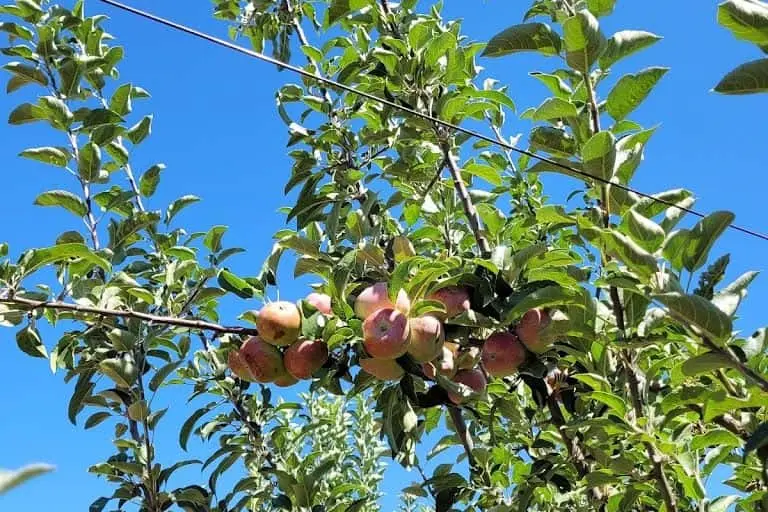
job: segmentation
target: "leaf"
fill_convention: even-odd
[[[89,182],[95,181],[99,176],[99,172],[101,168],[101,151],[98,145],[92,142],[89,142],[80,149],[78,157],[78,171],[79,175],[84,181]]]
[[[64,151],[55,147],[39,147],[37,148],[32,148],[22,151],[19,156],[26,158],[61,167],[66,167],[69,160],[69,155]]]
[[[20,62],[11,62],[4,65],[3,68],[9,71],[26,82],[31,82],[46,86],[48,85],[48,79],[46,75],[37,68]]]
[[[140,144],[145,138],[151,134],[151,127],[153,116],[151,115],[147,115],[140,121],[126,131],[126,137],[135,145]]]
[[[90,112],[83,121],[83,128],[95,128],[104,126],[117,124],[123,122],[123,118],[117,113],[105,108],[95,109]]]
[[[46,119],[47,117],[46,111],[40,107],[29,103],[25,103],[13,110],[9,116],[8,122],[12,125],[19,125],[38,121]]]
[[[600,402],[606,405],[618,415],[622,420],[625,416],[627,411],[627,406],[622,398],[609,392],[597,391],[593,391],[585,394],[587,397]]]
[[[599,23],[593,14],[586,10],[582,10],[570,17],[563,22],[564,44],[566,51],[566,61],[571,68],[587,74],[598,57],[604,42],[604,38],[599,29]]]
[[[706,262],[710,251],[715,242],[733,221],[735,217],[733,213],[724,211],[717,211],[708,215],[697,223],[688,233],[688,243],[685,251],[684,262],[685,268],[690,272],[694,272],[703,266]]]
[[[611,132],[607,131],[601,131],[590,138],[584,145],[582,149],[582,155],[584,170],[593,176],[601,178],[603,180],[610,180],[613,174],[616,158],[615,138]]]
[[[623,231],[627,234],[643,248],[651,253],[655,252],[665,240],[665,232],[657,223],[640,214],[634,209],[629,209],[625,215],[622,224]]]
[[[764,422],[758,426],[752,434],[744,447],[744,459],[746,459],[751,452],[768,445],[768,422]]]
[[[78,196],[68,191],[62,190],[53,190],[41,194],[36,198],[34,204],[41,206],[59,206],[64,208],[73,213],[79,217],[84,217],[87,213],[87,206]]]
[[[47,352],[43,343],[37,330],[31,327],[27,327],[17,332],[16,337],[17,344],[20,350],[33,357],[43,358],[47,358]]]
[[[130,359],[122,357],[107,358],[99,363],[99,369],[108,377],[115,382],[118,386],[128,388],[134,383],[137,373],[137,369],[134,364]]]
[[[573,156],[577,149],[575,139],[564,130],[558,128],[543,126],[537,126],[531,132],[529,137],[531,147],[538,150],[542,150],[555,155],[560,155],[568,157]]]
[[[462,169],[467,173],[482,179],[493,185],[498,186],[502,184],[502,178],[499,170],[491,166],[474,162],[466,164]]]
[[[88,418],[85,423],[84,428],[87,430],[94,427],[98,425],[110,417],[112,417],[110,413],[105,411],[101,411],[95,413]]]
[[[128,412],[128,417],[132,420],[142,422],[146,420],[149,414],[149,410],[146,401],[142,400],[131,403],[127,410]]]
[[[624,30],[615,33],[606,43],[605,48],[599,59],[599,64],[602,69],[606,69],[620,60],[646,48],[654,44],[662,39],[662,37],[649,32],[637,30]]]
[[[211,228],[207,233],[204,238],[203,242],[205,247],[209,249],[211,252],[216,253],[221,250],[221,241],[223,236],[227,229],[227,226],[218,225]]]
[[[139,190],[140,194],[146,197],[151,197],[155,192],[160,180],[160,174],[165,168],[165,164],[155,164],[142,174],[139,183]]]
[[[733,366],[729,358],[723,354],[715,352],[706,352],[685,361],[681,367],[683,374],[689,377],[693,377],[702,373],[707,373],[719,369],[731,367]]]
[[[218,282],[221,287],[222,288],[233,293],[242,298],[252,298],[257,295],[257,291],[246,281],[225,269],[221,269],[218,275]]]
[[[741,446],[742,442],[741,438],[729,431],[722,429],[716,429],[694,437],[691,442],[690,448],[693,450],[702,450],[714,446],[733,447],[737,447]]]
[[[25,274],[29,274],[46,265],[53,263],[57,263],[70,258],[81,258],[108,271],[112,270],[109,262],[96,254],[83,244],[79,243],[64,243],[47,248],[37,249],[33,249],[27,252],[22,258],[20,265],[25,269]]]
[[[52,471],[55,469],[53,466],[45,464],[32,464],[15,471],[0,471],[0,495],[1,495],[22,484],[32,478]]]
[[[686,295],[676,292],[671,293],[656,294],[651,297],[666,306],[675,318],[683,322],[694,326],[702,331],[706,335],[718,341],[725,341],[730,337],[732,329],[731,319],[713,304],[704,298],[696,295]]]
[[[170,204],[167,211],[165,223],[169,224],[176,215],[183,209],[190,205],[200,201],[199,197],[192,195],[186,195],[177,199]]]
[[[640,105],[644,101],[661,78],[665,75],[669,68],[661,67],[653,67],[642,70],[636,74],[628,74],[623,76],[612,89],[608,95],[606,103],[606,110],[617,121],[624,119]]]
[[[76,425],[76,416],[83,407],[83,403],[86,398],[89,397],[94,385],[91,381],[94,372],[92,370],[79,375],[72,397],[70,399],[68,406],[68,418],[73,425]]]
[[[609,392],[611,388],[610,384],[606,378],[598,374],[588,373],[584,373],[580,374],[576,374],[571,377],[589,386],[596,391]]]
[[[571,88],[557,75],[538,72],[531,72],[530,75],[537,79],[545,85],[555,97],[566,100],[568,100],[573,92]]]
[[[170,363],[165,365],[159,369],[157,371],[150,381],[149,386],[150,390],[154,392],[162,385],[167,377],[172,373],[178,369],[183,362],[182,360]]]
[[[768,45],[768,8],[763,2],[747,0],[728,0],[718,5],[717,19],[718,23],[732,32],[736,38],[754,43],[760,46]]]
[[[569,101],[555,97],[546,99],[535,111],[533,115],[533,120],[538,121],[548,121],[554,119],[573,117],[578,117],[578,112],[576,106]]]
[[[439,35],[430,39],[426,47],[424,54],[424,61],[428,67],[435,67],[440,59],[445,57],[450,51],[455,50],[457,45],[456,36],[450,32],[444,32]]]
[[[520,318],[528,309],[570,305],[586,308],[592,305],[588,292],[581,288],[573,289],[556,286],[546,286],[535,291],[529,294],[514,306],[504,317],[504,324],[511,323]]]
[[[587,4],[588,8],[594,15],[599,17],[608,15],[612,13],[615,6],[616,0],[587,0]]]
[[[493,36],[484,49],[482,56],[491,57],[498,57],[510,54],[528,51],[536,51],[545,55],[551,56],[560,54],[561,44],[560,36],[545,23],[528,23],[512,26]]]
[[[179,441],[181,448],[185,451],[187,451],[187,446],[189,438],[196,423],[216,405],[215,401],[210,403],[194,412],[183,424],[179,433]]]
[[[759,93],[768,91],[768,59],[758,59],[741,65],[730,72],[715,86],[714,91],[723,94],[737,95]]]

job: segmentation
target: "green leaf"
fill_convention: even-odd
[[[187,451],[187,446],[189,438],[196,423],[207,413],[216,406],[216,402],[212,402],[194,412],[183,424],[179,433],[179,444],[184,451]]]
[[[633,240],[619,232],[611,230],[607,232],[606,241],[608,245],[608,252],[616,256],[634,272],[648,279],[658,271],[658,265],[656,258]]]
[[[108,377],[115,382],[118,386],[127,388],[131,386],[135,380],[137,375],[137,369],[132,360],[126,357],[116,357],[103,360],[99,364],[99,369]]]
[[[546,286],[531,293],[516,304],[504,317],[504,323],[508,324],[520,318],[528,309],[572,305],[585,308],[592,308],[592,302],[588,292],[581,288],[574,289],[557,286]]]
[[[598,391],[592,391],[585,394],[587,397],[600,402],[606,405],[618,415],[622,420],[625,416],[627,411],[627,406],[623,399],[618,396],[608,392]]]
[[[64,243],[47,248],[37,249],[33,249],[27,252],[21,259],[20,264],[25,269],[25,274],[29,274],[44,266],[53,263],[57,263],[72,258],[80,258],[100,267],[107,271],[111,271],[111,266],[109,262],[96,254],[83,244],[79,243]]]
[[[498,57],[510,54],[528,51],[536,51],[545,55],[552,56],[560,53],[561,45],[561,40],[559,35],[551,29],[549,25],[542,23],[529,23],[512,26],[497,34],[489,41],[482,55],[488,57]]]
[[[83,121],[83,128],[94,128],[117,124],[123,122],[123,118],[117,113],[105,108],[93,109],[85,118]]]
[[[216,253],[221,250],[221,241],[223,236],[227,229],[227,226],[218,225],[211,228],[207,233],[204,238],[203,242],[205,247],[209,249],[211,252]]]
[[[590,138],[584,145],[582,149],[582,155],[584,170],[591,175],[607,180],[611,179],[615,167],[616,155],[616,140],[612,133],[608,131],[601,131]]]
[[[685,268],[690,272],[696,271],[706,263],[711,249],[716,241],[733,221],[735,217],[733,213],[725,211],[716,211],[700,220],[688,233],[688,242],[685,253],[684,260]]]
[[[87,213],[87,206],[78,196],[68,191],[62,190],[53,190],[41,194],[36,198],[34,204],[41,206],[59,206],[64,208],[78,216],[83,218]]]
[[[692,377],[702,373],[707,373],[719,369],[732,367],[733,366],[729,358],[721,353],[713,352],[707,352],[691,358],[687,360],[682,364],[681,369],[684,375]]]
[[[92,428],[98,425],[107,419],[111,417],[110,413],[105,411],[101,411],[95,413],[88,418],[85,423],[84,428],[87,430]]]
[[[169,225],[172,220],[181,210],[190,205],[200,201],[199,197],[192,195],[186,195],[177,199],[170,204],[167,211],[166,216],[165,223]]]
[[[27,327],[17,332],[16,337],[17,344],[20,350],[33,357],[43,358],[47,358],[47,352],[43,343],[37,330],[31,327]]]
[[[26,27],[19,25],[15,23],[7,22],[0,22],[0,30],[17,37],[30,41],[34,40],[34,34],[31,30]]]
[[[577,117],[578,113],[576,106],[569,101],[555,97],[546,99],[535,111],[533,115],[533,120],[538,121],[548,121],[554,119]]]
[[[644,101],[661,78],[665,75],[669,68],[659,67],[652,67],[641,71],[636,74],[627,74],[620,79],[608,95],[606,103],[606,110],[617,121],[624,119],[640,105]]]
[[[759,93],[768,91],[768,59],[759,59],[741,65],[729,73],[715,86],[714,91],[723,94],[737,95]]]
[[[132,403],[128,408],[128,415],[131,420],[142,422],[146,420],[149,414],[149,409],[147,404],[145,400],[141,400]]]
[[[493,185],[498,186],[502,184],[502,178],[499,170],[494,167],[487,165],[474,162],[469,162],[462,168],[466,173],[480,178]]]
[[[531,72],[530,75],[537,79],[545,85],[555,97],[565,100],[569,99],[573,93],[572,89],[568,86],[562,78],[554,74],[550,74],[538,72]]]
[[[750,453],[768,445],[768,422],[764,422],[756,428],[745,445],[744,450],[744,459],[746,459]]]
[[[596,16],[600,17],[610,15],[613,11],[615,6],[616,0],[587,0],[587,6],[590,11]]]
[[[40,147],[36,148],[31,148],[21,152],[19,156],[61,167],[66,167],[69,160],[69,155],[61,149],[54,147]]]
[[[153,116],[151,115],[147,115],[140,121],[126,131],[126,136],[133,144],[137,145],[141,143],[145,138],[151,134],[151,127]]]
[[[444,32],[436,37],[431,38],[427,44],[424,54],[424,60],[426,65],[434,68],[439,60],[441,58],[445,57],[450,51],[455,49],[457,45],[456,36],[450,32]]]
[[[12,125],[19,125],[47,119],[46,111],[39,106],[28,103],[24,103],[13,110],[9,116],[8,122]]]
[[[768,7],[763,2],[748,0],[727,0],[718,6],[717,20],[719,24],[731,31],[736,38],[754,43],[760,46],[768,45]]]
[[[605,48],[599,59],[599,64],[602,69],[607,69],[618,61],[644,49],[654,44],[663,38],[650,32],[635,30],[624,30],[616,33],[606,42]]]
[[[640,214],[634,209],[630,209],[624,216],[622,224],[623,231],[627,234],[643,248],[653,254],[661,245],[664,241],[665,237],[665,232],[657,223]]]
[[[559,155],[568,157],[573,156],[577,149],[575,139],[564,130],[558,128],[543,126],[537,126],[530,132],[530,143],[531,147],[537,150],[541,150],[555,155]]]
[[[738,447],[742,445],[742,440],[736,435],[729,431],[722,429],[716,429],[694,437],[691,442],[690,448],[693,450],[702,450],[713,446],[718,447]]]
[[[36,67],[21,63],[22,62],[11,62],[4,65],[3,68],[9,71],[26,82],[31,82],[46,86],[48,85],[48,79],[46,75]]]
[[[257,290],[246,281],[225,269],[219,270],[218,278],[218,282],[221,287],[222,288],[233,293],[242,298],[253,298],[258,294]]]
[[[78,172],[80,176],[84,181],[89,182],[95,181],[99,177],[99,173],[101,168],[101,151],[98,145],[92,142],[89,142],[80,149],[78,157]]]
[[[37,476],[53,471],[55,468],[52,466],[44,464],[32,464],[15,471],[0,471],[0,495],[5,493],[31,479]]]
[[[165,168],[165,164],[155,164],[142,174],[139,183],[139,190],[140,194],[146,197],[151,197],[155,193],[160,180],[160,174]]]
[[[571,68],[583,73],[588,73],[600,54],[604,42],[604,38],[599,29],[599,23],[593,14],[586,10],[582,10],[563,22],[564,43],[566,51],[566,61]]]
[[[706,335],[718,341],[725,341],[730,337],[732,329],[732,323],[730,318],[713,304],[704,298],[697,295],[686,295],[676,292],[671,293],[655,294],[652,298],[665,305],[676,319],[700,329]]]
[[[593,390],[598,391],[609,392],[611,388],[611,385],[606,378],[598,374],[590,373],[584,373],[580,374],[576,374],[571,377],[591,387]]]
[[[122,116],[129,114],[132,110],[131,95],[133,88],[131,84],[123,84],[115,90],[110,100],[109,107],[111,110]]]
[[[158,390],[168,376],[179,368],[179,367],[183,362],[182,360],[170,363],[169,363],[157,370],[157,371],[150,381],[149,386],[150,390],[154,392]]]

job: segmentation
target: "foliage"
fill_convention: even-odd
[[[694,203],[692,192],[680,188],[655,194],[667,204],[617,188],[631,183],[654,132],[630,119],[667,71],[659,66],[614,78],[610,66],[661,40],[655,33],[623,30],[609,36],[601,31],[601,20],[618,8],[613,0],[535,1],[522,22],[481,43],[466,39],[458,22],[441,18],[440,3],[422,11],[416,1],[332,0],[317,2],[219,0],[214,15],[237,24],[231,33],[288,61],[298,49],[312,71],[447,122],[486,125],[503,141],[504,120],[516,107],[504,87],[482,75],[478,60],[535,52],[554,70],[531,73],[552,95],[520,115],[533,123],[527,146],[548,160],[520,156],[368,99],[305,80],[284,85],[277,93],[278,114],[286,122],[292,167],[284,192],[299,191],[265,264],[254,276],[237,276],[224,263],[242,249],[224,246],[225,226],[189,234],[171,221],[199,198],[183,195],[162,210],[147,208],[165,170],[159,163],[138,174],[131,165],[131,152],[151,134],[152,116],[134,116],[133,104],[150,96],[143,88],[119,81],[117,67],[123,54],[102,27],[103,16],[86,17],[81,0],[71,8],[21,0],[0,10],[15,20],[1,25],[11,36],[9,93],[30,85],[43,91],[35,103],[23,103],[9,115],[11,124],[47,123],[59,139],[20,153],[72,175],[75,190],[51,190],[35,201],[77,218],[87,229],[62,233],[51,247],[24,250],[13,261],[1,246],[2,324],[16,329],[21,351],[45,359],[74,383],[68,414],[74,423],[87,407],[86,429],[109,421],[114,429],[115,454],[90,470],[115,484],[114,495],[98,499],[90,510],[116,509],[225,511],[248,510],[375,510],[381,484],[380,435],[392,460],[423,473],[422,480],[403,489],[402,510],[724,510],[733,503],[741,511],[768,511],[768,376],[765,330],[743,339],[732,323],[756,272],[720,286],[730,258],[722,257],[707,265],[716,242],[734,216],[719,211],[683,228],[684,209]],[[448,313],[429,294],[453,284],[470,291],[470,310],[445,320],[445,334],[466,356],[493,333],[514,331],[522,337],[525,314],[540,307],[551,317],[546,347],[531,346],[513,376],[495,377],[477,394],[439,374],[432,380],[408,354],[397,359],[406,374],[397,381],[378,381],[360,370],[364,320],[355,316],[353,300],[369,283],[387,281],[392,301],[404,289],[411,301],[411,315]],[[328,315],[298,300],[302,338],[327,342],[330,358],[314,375],[302,405],[272,401],[272,385],[248,383],[228,370],[228,360],[254,328],[219,326],[218,301],[227,294],[252,299],[277,283],[278,265],[286,252],[295,254],[294,275],[315,275],[334,306]],[[165,410],[153,410],[153,397],[173,384],[190,384],[197,408],[179,428],[179,442],[185,450],[193,433],[218,446],[206,461],[184,460],[162,467],[152,435]],[[575,207],[545,200],[539,175],[548,171],[576,178],[583,203]],[[732,496],[707,496],[706,479],[726,466]],[[173,474],[186,465],[202,465],[208,479],[184,485]],[[44,344],[37,326],[44,321],[60,327],[59,341]],[[241,470],[235,485],[222,489],[221,474]],[[424,465],[439,454],[450,458],[427,473]],[[258,316],[243,305],[242,321],[258,323]],[[423,441],[429,434],[443,436],[426,452]],[[699,275],[694,293],[680,283]]]
[[[55,469],[51,466],[46,464],[32,464],[13,471],[5,470],[0,470],[0,495],[5,493],[35,477],[49,472]]]
[[[736,38],[753,43],[765,54],[768,49],[768,4],[760,0],[727,0],[719,5],[717,18],[720,25],[731,31]],[[762,58],[742,64],[727,74],[717,85],[713,90],[725,94],[748,94],[759,93],[768,91],[768,59]]]

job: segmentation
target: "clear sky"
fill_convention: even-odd
[[[286,131],[274,108],[274,90],[294,77],[262,63],[137,19],[91,0],[87,4],[89,14],[106,11],[111,17],[106,26],[127,49],[121,78],[149,89],[153,99],[136,105],[137,112],[154,112],[153,135],[135,155],[138,170],[163,161],[167,166],[158,194],[150,201],[150,208],[165,208],[171,200],[185,194],[198,194],[204,201],[180,214],[177,222],[194,232],[218,223],[230,226],[227,243],[247,248],[249,252],[232,260],[235,271],[255,275],[271,245],[271,235],[284,224],[276,209],[288,203],[281,193],[291,165],[285,154]],[[716,2],[696,0],[638,2],[624,0],[602,26],[607,35],[624,28],[650,30],[666,38],[651,49],[627,60],[615,70],[616,77],[652,65],[671,66],[671,71],[633,118],[647,126],[662,123],[649,148],[634,184],[649,193],[684,186],[696,192],[699,210],[729,209],[737,213],[737,222],[768,232],[764,210],[766,174],[764,118],[768,109],[768,96],[726,97],[709,92],[721,76],[739,63],[759,56],[750,44],[738,42],[715,24]],[[57,470],[0,499],[0,510],[41,510],[81,511],[110,487],[85,472],[89,465],[110,456],[111,427],[97,428],[87,432],[68,423],[66,411],[72,386],[63,383],[62,374],[52,375],[45,360],[33,360],[17,351],[13,329],[0,329],[0,467],[12,468],[38,461],[56,464]],[[16,158],[25,147],[62,144],[56,134],[41,126],[13,127],[0,123],[0,220],[0,241],[9,241],[14,258],[22,248],[49,246],[61,231],[78,228],[65,214],[31,205],[35,197],[45,190],[72,187],[71,177],[54,168]],[[503,0],[446,0],[445,17],[465,19],[464,32],[476,40],[485,40],[520,19],[528,3]],[[481,61],[489,75],[509,85],[519,110],[541,103],[546,90],[526,73],[553,69],[557,61],[532,55]],[[768,244],[730,231],[713,250],[713,256],[731,252],[730,279],[746,270],[766,270]],[[221,35],[226,27],[211,18],[211,3],[134,0],[132,4]],[[746,333],[767,324],[768,282],[761,276],[754,284],[736,325]],[[163,423],[158,439],[161,459],[176,457],[176,430],[188,411],[176,404]],[[292,282],[285,271],[280,296],[294,301],[306,293],[306,282]],[[20,92],[10,96],[0,94],[0,118],[6,115],[30,93]],[[393,469],[386,489],[392,493],[407,485],[412,476]],[[529,124],[509,117],[507,135],[528,132]],[[241,310],[259,306],[255,303],[225,308],[222,317],[232,320]],[[192,443],[192,456],[204,458],[211,448]],[[394,510],[394,494],[386,498],[384,510]],[[577,182],[557,180],[554,191]],[[710,488],[718,494],[723,489],[712,481]]]

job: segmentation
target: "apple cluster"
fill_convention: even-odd
[[[354,313],[362,322],[362,344],[364,351],[360,354],[359,365],[364,372],[382,381],[400,381],[406,371],[397,360],[406,355],[419,364],[425,377],[434,380],[439,375],[456,383],[466,385],[478,394],[486,388],[488,376],[503,377],[511,375],[525,362],[528,350],[535,352],[545,350],[552,340],[545,334],[551,318],[547,312],[539,308],[527,311],[512,331],[494,333],[477,346],[467,346],[455,340],[446,340],[444,323],[471,309],[468,289],[458,286],[443,287],[425,298],[443,305],[442,310],[418,316],[411,316],[411,301],[404,290],[400,290],[393,303],[386,282],[378,282],[362,290],[354,301]],[[328,361],[329,351],[324,340],[301,339],[301,315],[297,306],[289,302],[279,301],[267,304],[257,313],[256,324],[260,335],[248,338],[238,350],[229,353],[228,362],[231,370],[240,378],[248,381],[290,386],[303,379],[308,379]],[[331,298],[325,294],[313,292],[304,300],[324,315],[332,315]],[[448,397],[456,405],[465,400],[459,394],[448,391]]]

